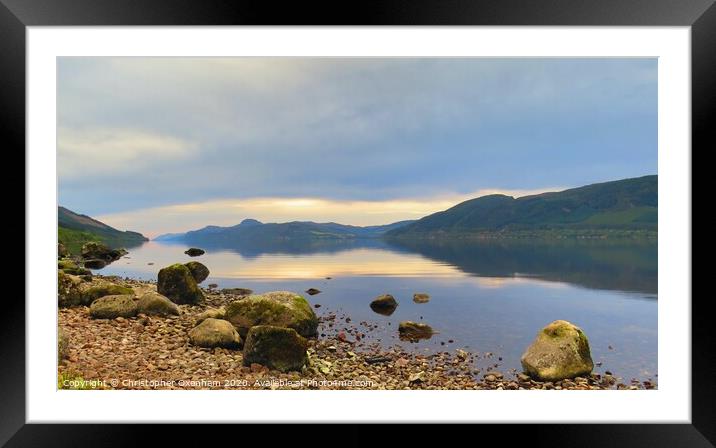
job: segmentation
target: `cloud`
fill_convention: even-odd
[[[338,201],[383,201],[470,193],[486,188],[536,189],[554,185],[578,185],[657,172],[657,60],[649,59],[334,58],[180,58],[74,57],[58,59],[58,151],[60,203],[88,214],[103,215],[182,204],[199,204],[223,198],[316,198]],[[100,171],[103,183],[91,176]]]
[[[158,207],[98,216],[97,219],[119,229],[139,231],[149,237],[155,237],[162,233],[183,232],[200,228],[209,225],[232,226],[247,218],[257,219],[263,222],[278,222],[301,221],[328,222],[363,226],[387,224],[403,220],[416,219],[451,207],[462,201],[489,194],[505,194],[517,197],[560,190],[564,188],[548,188],[535,190],[510,190],[488,189],[466,194],[456,194],[427,197],[376,201],[346,201],[315,198],[277,198],[225,199]]]
[[[73,178],[78,176],[84,178],[110,174],[120,170],[136,170],[141,167],[151,165],[161,161],[170,160],[174,161],[187,159],[198,148],[195,143],[171,136],[133,129],[118,129],[104,128],[76,129],[62,127],[58,128],[58,170],[60,177]]]

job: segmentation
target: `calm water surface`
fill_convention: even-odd
[[[155,280],[159,268],[177,262],[200,261],[210,269],[211,275],[202,285],[217,283],[220,288],[245,287],[259,293],[274,290],[304,291],[309,288],[321,289],[320,295],[306,296],[312,304],[319,303],[318,315],[333,312],[350,316],[354,323],[365,321],[379,324],[379,328],[368,334],[370,342],[379,342],[385,346],[399,345],[419,351],[466,349],[474,352],[495,354],[477,361],[477,368],[520,369],[519,358],[538,330],[553,320],[564,319],[579,325],[589,337],[594,361],[603,364],[594,369],[598,372],[610,371],[625,380],[657,378],[657,243],[576,242],[550,243],[539,242],[447,243],[403,242],[398,244],[372,240],[348,242],[297,242],[231,247],[202,247],[208,253],[192,259],[183,253],[189,245],[171,243],[149,242],[129,250],[128,256],[101,270],[101,274]],[[396,335],[397,323],[404,320],[423,321],[440,332],[429,340],[416,343],[401,342]],[[368,306],[373,298],[384,293],[391,293],[400,304],[391,316],[376,315]],[[431,301],[425,304],[415,304],[411,299],[416,291],[430,293]]]

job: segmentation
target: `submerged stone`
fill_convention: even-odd
[[[434,330],[429,325],[410,321],[403,321],[405,322],[400,322],[398,330],[400,339],[415,341],[423,339],[429,339],[434,334]]]

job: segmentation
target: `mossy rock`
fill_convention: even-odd
[[[58,271],[58,307],[69,307],[82,305],[82,294],[79,286],[83,283],[83,280],[76,276],[68,274],[62,271]]]
[[[430,339],[435,332],[430,325],[408,321],[403,322],[400,322],[398,330],[400,339],[415,341],[423,339]]]
[[[88,306],[92,304],[98,298],[111,295],[133,295],[134,293],[132,288],[104,281],[85,283],[80,285],[81,297],[81,304]]]
[[[58,242],[58,259],[61,259],[66,257],[70,255],[69,251],[64,244],[60,242],[59,244]]]
[[[223,307],[216,309],[208,309],[196,315],[195,322],[197,325],[209,318],[226,320],[226,312]]]
[[[232,349],[239,349],[242,341],[240,336],[236,330],[228,321],[219,319],[207,318],[189,332],[190,341],[194,345],[207,348],[220,347]]]
[[[82,245],[81,252],[82,258],[87,259],[101,259],[107,261],[114,261],[122,256],[121,250],[114,250],[102,243],[96,242],[89,242]]]
[[[177,263],[160,270],[158,274],[157,291],[168,298],[173,302],[179,304],[195,304],[200,302],[205,298],[202,292],[188,267],[179,263]]]
[[[524,372],[533,378],[544,381],[558,381],[564,379],[589,375],[593,369],[593,364],[588,339],[581,329],[568,321],[556,320],[545,327],[538,333],[536,338],[521,357],[521,362]]]
[[[226,319],[232,323],[244,338],[251,327],[258,325],[269,325],[279,327],[291,328],[297,331],[301,336],[308,337],[315,336],[317,332],[318,319],[307,300],[299,294],[286,291],[279,291],[256,295],[251,295],[231,303],[226,308]]]
[[[67,258],[58,260],[58,269],[59,269],[68,274],[80,276],[81,275],[91,275],[91,271],[78,265],[74,260]]]
[[[62,360],[68,357],[69,353],[69,340],[65,332],[60,328],[58,328],[58,364]]]
[[[243,354],[243,365],[248,366],[254,363],[260,364],[283,372],[294,370],[300,370],[308,363],[307,348],[307,340],[292,329],[265,325],[253,326],[249,331],[245,342]]]
[[[208,268],[203,264],[199,262],[193,261],[185,264],[185,265],[190,271],[196,282],[199,283],[203,282],[209,276],[210,272]]]
[[[179,315],[181,312],[178,306],[166,297],[156,292],[150,291],[141,296],[137,304],[138,312],[148,315],[160,316]]]
[[[133,295],[112,295],[102,297],[94,301],[90,307],[90,317],[97,319],[113,319],[119,317],[127,318],[136,316],[138,311],[137,302]]]

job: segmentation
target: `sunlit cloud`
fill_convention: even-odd
[[[463,201],[489,194],[502,194],[517,197],[564,189],[559,187],[532,190],[511,190],[487,189],[468,194],[457,194],[418,198],[412,198],[375,201],[355,201],[314,198],[277,198],[223,199],[196,203],[175,205],[143,209],[120,213],[103,215],[97,218],[117,228],[139,231],[150,237],[154,237],[162,233],[183,232],[210,225],[229,226],[237,224],[243,219],[251,218],[266,222],[311,221],[318,222],[337,222],[343,224],[364,226],[371,225],[381,225],[404,220],[417,219],[430,214],[447,209]]]
[[[58,150],[58,171],[61,176],[73,177],[78,176],[92,177],[93,175],[111,173],[118,170],[135,169],[162,160],[181,160],[187,158],[198,147],[194,142],[167,135],[135,129],[107,128],[92,128],[82,129],[59,127],[57,136]]]

